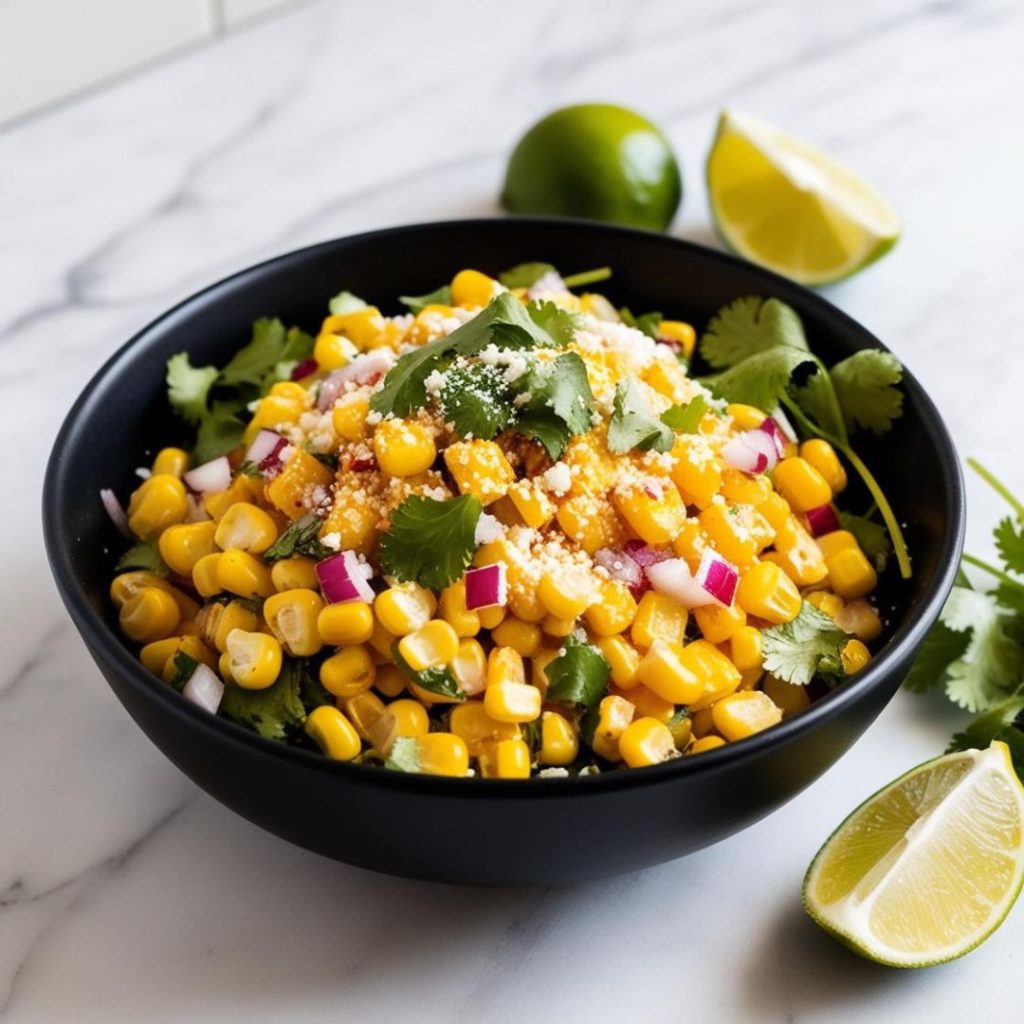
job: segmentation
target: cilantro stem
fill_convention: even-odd
[[[1019,519],[1024,520],[1024,506],[1009,490],[1004,484],[974,458],[967,458],[967,464],[1007,502],[1014,510]]]
[[[595,283],[609,279],[612,275],[612,269],[609,267],[602,267],[590,271],[582,272],[563,278],[563,282],[567,288],[572,288]]]
[[[976,557],[965,552],[962,556],[962,561],[974,566],[989,574],[1017,590],[1024,591],[1024,582],[1014,578],[1007,573]]]
[[[822,361],[812,354],[813,360],[818,370],[822,375],[825,382],[828,399],[841,442],[844,446],[849,444],[849,439],[839,400],[829,372]]]

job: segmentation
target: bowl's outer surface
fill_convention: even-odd
[[[814,350],[830,361],[879,342],[822,298],[790,282],[728,256],[663,236],[583,222],[512,219],[429,224],[381,231],[306,248],[245,271],[189,299],[137,335],[100,370],[71,411],[56,441],[44,488],[44,525],[49,557],[59,590],[96,663],[131,716],[178,767],[225,805],[282,837],[342,861],[410,877],[483,884],[561,884],[635,869],[686,854],[728,836],[768,813],[813,781],[847,749],[889,701],[952,584],[964,532],[963,491],[957,455],[934,406],[911,377],[905,381],[906,411],[894,432],[865,452],[906,528],[914,559],[914,579],[887,583],[884,595],[894,627],[882,651],[862,674],[788,722],[742,743],[651,769],[576,779],[516,781],[432,779],[337,763],[260,738],[228,722],[201,712],[146,672],[119,638],[107,594],[114,561],[123,544],[102,510],[96,492],[108,485],[124,497],[137,482],[133,468],[147,463],[158,446],[188,437],[164,400],[163,365],[170,355],[187,349],[196,365],[221,361],[247,339],[252,319],[268,314],[316,331],[328,297],[345,288],[390,311],[398,311],[395,295],[426,293],[467,265],[493,273],[522,261],[545,260],[569,272],[604,264],[615,269],[607,294],[636,310],[657,309],[701,326],[720,305],[746,294],[776,295],[800,311]]]

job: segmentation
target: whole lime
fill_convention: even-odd
[[[681,201],[682,187],[679,166],[665,135],[651,122],[630,109],[608,104],[581,104],[558,109],[534,124],[518,142],[509,160],[502,195],[503,206],[512,213],[573,216],[660,230],[669,226]]]

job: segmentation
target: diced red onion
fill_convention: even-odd
[[[113,490],[104,487],[99,493],[104,508],[112,522],[119,532],[126,537],[131,536],[125,511]]]
[[[221,456],[184,473],[183,478],[184,483],[194,492],[205,494],[219,493],[227,490],[231,483],[231,466],[227,456]]]
[[[344,391],[346,382],[358,385],[373,383],[389,371],[396,361],[395,353],[390,348],[380,347],[358,356],[345,366],[330,374],[321,384],[317,399],[317,409],[322,412],[330,410]]]
[[[360,457],[353,457],[350,461],[347,468],[353,472],[366,472],[378,469],[378,464],[376,458],[372,455]]]
[[[326,603],[343,603],[357,600],[369,603],[373,601],[375,593],[369,582],[373,572],[366,563],[360,560],[355,551],[347,550],[330,556],[316,564],[315,569]]]
[[[739,581],[737,569],[716,552],[710,549],[704,549],[694,580],[717,602],[726,607],[731,607]]]
[[[186,699],[212,714],[217,714],[224,692],[224,685],[221,679],[205,664],[199,662],[182,690],[182,696]]]
[[[597,551],[594,557],[596,564],[606,570],[610,578],[624,584],[632,589],[642,584],[644,576],[641,566],[632,556],[623,551],[605,548]]]
[[[488,607],[505,606],[507,602],[507,577],[505,563],[500,561],[489,565],[467,570],[465,577],[467,610],[475,610]]]
[[[761,433],[770,439],[775,455],[776,460],[783,457],[789,440],[774,416],[768,416],[753,433]]]
[[[245,454],[244,461],[250,462],[258,466],[268,457],[278,454],[287,442],[283,436],[276,432],[262,428],[258,433]]]
[[[688,608],[693,608],[715,603],[715,599],[694,577],[685,561],[680,558],[671,558],[646,567],[645,574],[655,590],[669,597]]]
[[[653,547],[639,540],[627,540],[624,546],[625,553],[642,568],[650,566],[666,560],[672,557],[666,550]]]
[[[313,357],[299,361],[290,373],[290,381],[299,381],[315,373],[318,367],[317,361]]]
[[[773,412],[771,417],[775,422],[779,429],[784,439],[788,443],[796,443],[798,440],[798,434],[781,406],[777,406]]]
[[[841,529],[841,524],[838,516],[831,503],[809,510],[805,514],[809,531],[814,538]]]
[[[721,455],[724,462],[735,469],[752,474],[765,472],[769,467],[769,458],[763,450],[749,443],[747,435],[753,432],[744,432],[731,438],[721,449]]]

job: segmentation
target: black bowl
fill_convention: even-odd
[[[266,740],[194,707],[144,669],[119,636],[107,593],[116,554],[123,546],[97,499],[102,486],[126,495],[138,481],[132,472],[162,444],[187,438],[164,400],[164,363],[171,354],[188,349],[197,364],[220,361],[243,342],[255,317],[268,314],[315,329],[329,296],[344,288],[393,310],[397,294],[425,294],[465,265],[492,272],[529,260],[547,260],[569,272],[602,264],[615,268],[608,294],[638,311],[657,309],[702,325],[715,309],[741,295],[778,296],[800,311],[815,350],[829,361],[880,342],[824,299],[780,277],[726,255],[665,236],[575,221],[512,219],[438,223],[383,230],[310,247],[245,270],[183,302],[129,341],[98,372],[69,413],[55,444],[45,480],[43,516],[48,554],[59,591],[101,672],[132,717],[170,759],[210,794],[250,820],[295,843],[346,862],[397,875],[475,884],[559,884],[637,869],[698,850],[749,825],[801,791],[847,750],[891,698],[952,585],[965,526],[959,459],[936,409],[912,376],[905,379],[906,411],[895,430],[866,453],[906,529],[915,562],[911,582],[890,581],[884,590],[892,621],[884,647],[866,670],[804,713],[746,741],[656,767],[580,778],[513,781],[420,777],[340,763]]]

